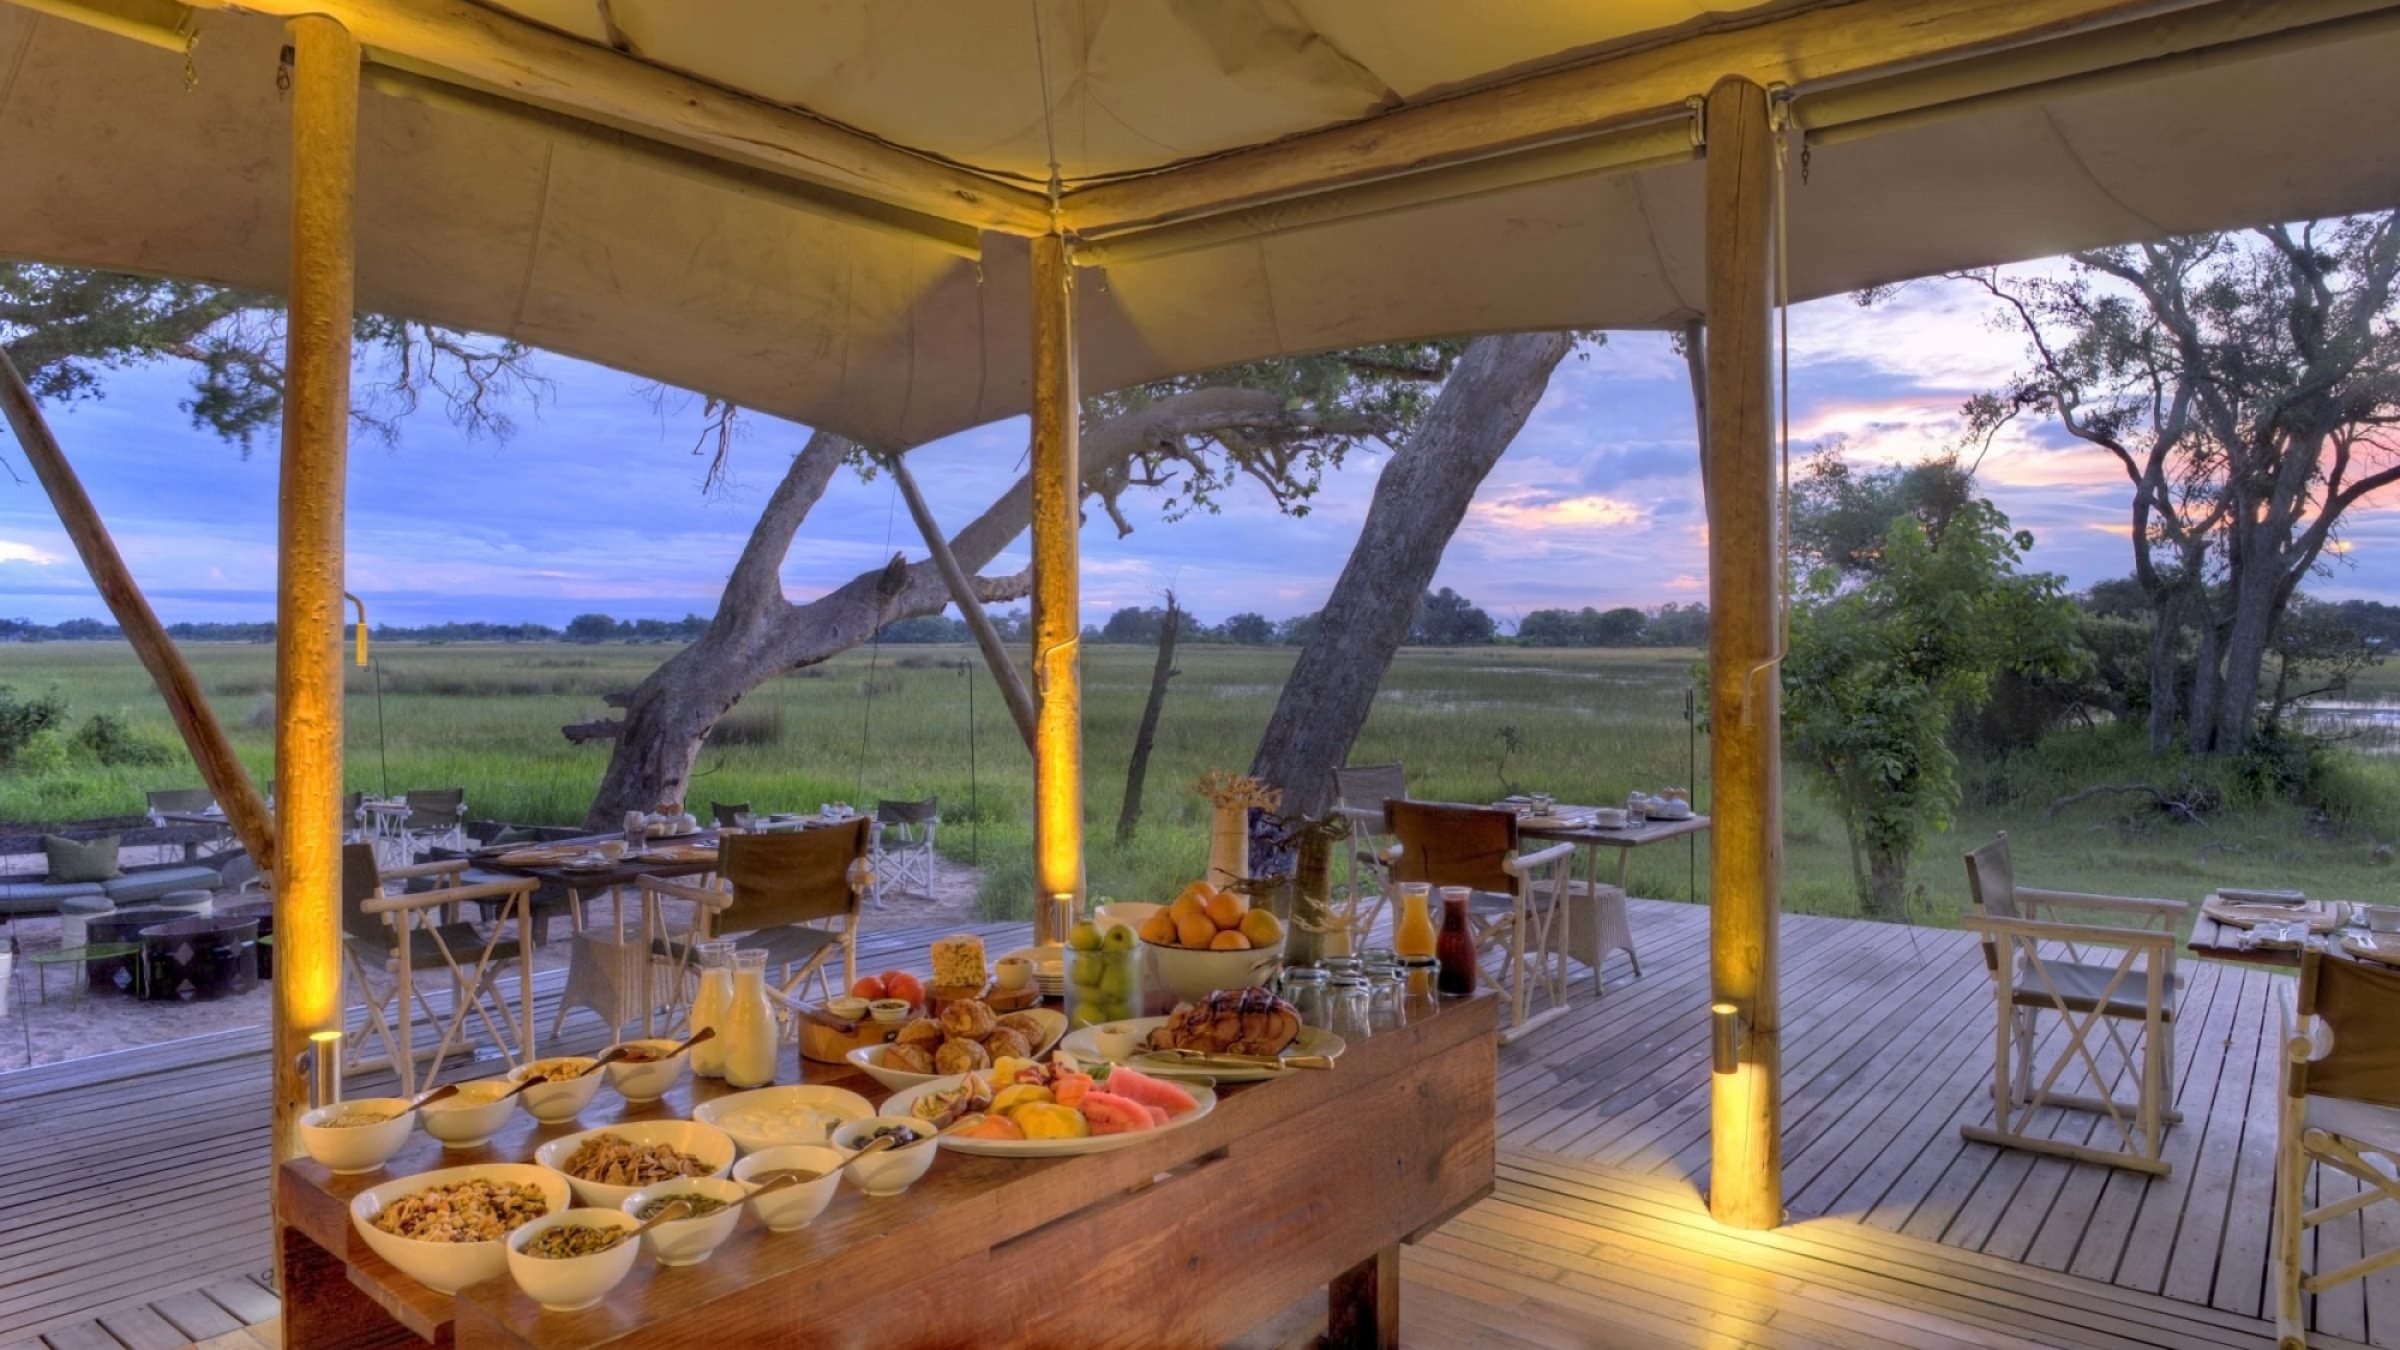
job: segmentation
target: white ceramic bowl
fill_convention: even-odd
[[[358,1174],[377,1170],[407,1143],[416,1118],[407,1098],[364,1098],[331,1104],[305,1113],[299,1122],[303,1146],[312,1158],[338,1174]],[[384,1113],[389,1118],[372,1124],[352,1126],[331,1126],[321,1123],[348,1113]]]
[[[865,1097],[845,1089],[818,1085],[780,1085],[717,1096],[695,1108],[694,1119],[724,1131],[745,1155],[790,1145],[823,1144],[833,1128],[844,1122],[871,1118],[876,1110]],[[803,1112],[814,1113],[813,1123]]]
[[[1112,1062],[1121,1063],[1131,1058],[1142,1043],[1144,1037],[1136,1031],[1134,1022],[1112,1022],[1091,1029],[1091,1037],[1102,1057]]]
[[[1142,923],[1166,906],[1158,904],[1139,902],[1114,902],[1094,908],[1091,919],[1104,934],[1113,924],[1122,923],[1137,930]]]
[[[2379,905],[2369,904],[2362,906],[2364,920],[2370,931],[2380,934],[2400,933],[2400,905]]]
[[[732,1175],[748,1194],[758,1189],[755,1177],[784,1169],[799,1168],[829,1173],[815,1180],[789,1187],[750,1202],[761,1220],[771,1231],[786,1232],[805,1226],[826,1208],[839,1186],[841,1177],[830,1173],[846,1156],[829,1145],[800,1145],[768,1149],[745,1157],[736,1166]]]
[[[689,1121],[660,1120],[638,1122],[623,1122],[562,1137],[541,1145],[536,1152],[536,1162],[566,1178],[578,1199],[586,1205],[617,1209],[640,1187],[606,1183],[568,1175],[564,1165],[585,1142],[609,1133],[639,1145],[666,1144],[701,1160],[707,1170],[699,1175],[724,1176],[737,1156],[734,1142],[725,1132],[709,1124]]]
[[[837,1019],[853,1022],[865,1020],[869,1014],[869,1000],[851,995],[841,995],[826,1001],[824,1010]]]
[[[461,1084],[458,1094],[420,1109],[418,1114],[426,1132],[449,1148],[466,1149],[484,1144],[508,1123],[518,1109],[518,1098],[505,1096],[514,1086],[505,1080],[484,1080]]]
[[[654,1199],[704,1196],[724,1202],[725,1207],[707,1215],[664,1222],[646,1232],[640,1240],[660,1266],[694,1265],[707,1259],[734,1231],[749,1189],[737,1180],[719,1177],[670,1181],[636,1191],[623,1204],[623,1210],[639,1219],[639,1211]]]
[[[1165,995],[1175,1002],[1197,1002],[1216,990],[1237,990],[1266,983],[1281,958],[1282,940],[1269,946],[1243,950],[1225,951],[1177,948],[1141,941],[1142,950],[1147,953],[1148,976],[1144,988],[1152,993]]]
[[[526,1255],[525,1247],[545,1230],[571,1224],[631,1231],[639,1223],[620,1209],[572,1208],[523,1225],[511,1234],[506,1245],[506,1265],[520,1287],[547,1310],[572,1311],[595,1306],[627,1276],[642,1244],[624,1240],[603,1251],[578,1257],[546,1258]]]
[[[531,1164],[501,1162],[439,1169],[390,1181],[358,1193],[350,1203],[354,1227],[372,1250],[400,1271],[437,1292],[449,1294],[471,1284],[500,1275],[508,1269],[506,1243],[499,1239],[475,1242],[440,1242],[404,1237],[377,1229],[371,1220],[393,1202],[422,1190],[474,1180],[529,1185],[542,1193],[550,1215],[567,1209],[572,1202],[572,1192],[561,1175]]]
[[[609,1062],[604,1069],[608,1082],[628,1102],[645,1103],[657,1100],[673,1087],[688,1067],[689,1051],[683,1050],[670,1056],[664,1054],[681,1044],[677,1038],[660,1038],[619,1043],[626,1046],[645,1047],[665,1057],[646,1063]]]
[[[937,1128],[928,1122],[908,1117],[881,1116],[846,1124],[835,1132],[832,1143],[845,1157],[859,1152],[872,1132],[882,1126],[907,1126],[920,1136],[916,1143],[897,1146],[863,1159],[842,1173],[869,1196],[886,1197],[900,1194],[928,1171],[938,1151],[933,1138]]]
[[[595,1097],[605,1078],[603,1072],[591,1071],[571,1079],[552,1079],[529,1089],[520,1096],[528,1113],[545,1124],[562,1124],[573,1120]],[[590,1056],[553,1056],[513,1068],[506,1077],[511,1084],[522,1082],[536,1065],[571,1061],[587,1068],[597,1062]]]

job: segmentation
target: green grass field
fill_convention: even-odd
[[[853,653],[756,690],[736,712],[737,731],[704,752],[690,804],[748,800],[763,810],[941,794],[944,853],[985,868],[984,901],[997,914],[1029,893],[1029,761],[996,693],[968,648],[897,647]],[[1405,651],[1387,676],[1353,762],[1406,761],[1414,796],[1486,800],[1501,789],[1502,728],[1514,725],[1523,743],[1505,765],[1510,781],[1576,801],[1621,800],[1628,789],[1692,784],[1705,802],[1706,737],[1694,744],[1684,716],[1693,652],[1491,648]],[[557,728],[603,714],[602,694],[630,686],[667,652],[636,646],[412,646],[379,646],[380,709],[375,671],[351,669],[347,743],[350,786],[372,790],[465,785],[473,815],[537,823],[578,821],[606,758],[605,746],[569,746]],[[1923,853],[1913,879],[1919,921],[1949,924],[1966,901],[1958,853],[2000,828],[2012,833],[2025,880],[2058,888],[2195,898],[2214,884],[2299,885],[2324,895],[2389,895],[2399,877],[2368,862],[2371,840],[2400,837],[2400,758],[2341,755],[2329,777],[2330,828],[2290,804],[2236,805],[2203,828],[2121,824],[2130,799],[2101,799],[2046,820],[2047,789],[2010,804],[1974,805]],[[1187,646],[1162,719],[1140,832],[1124,849],[1112,843],[1130,745],[1153,659],[1148,648],[1087,647],[1086,755],[1092,891],[1123,898],[1165,898],[1199,870],[1205,855],[1205,807],[1185,789],[1206,768],[1244,768],[1293,659],[1288,650]],[[95,711],[121,712],[149,737],[172,743],[172,729],[143,672],[123,646],[96,643],[0,646],[0,682],[27,693],[55,688],[71,701],[75,723]],[[0,821],[47,821],[139,812],[144,788],[196,785],[197,773],[181,760],[169,768],[101,768],[85,762],[0,773]],[[1796,772],[1787,776],[1786,908],[1810,913],[1855,913],[1847,850],[1838,821]],[[188,653],[253,773],[267,777],[272,755],[272,651],[265,647],[194,645]],[[1669,845],[1636,854],[1636,893],[1682,899],[1707,894],[1706,850]],[[2119,749],[2102,736],[2045,748],[2041,781],[2074,782],[2087,755],[2100,781],[2123,781]],[[975,682],[974,782],[969,771],[968,670]],[[2381,670],[2369,697],[2400,684]],[[872,659],[877,694],[865,696]]]

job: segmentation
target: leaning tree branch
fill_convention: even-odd
[[[982,653],[1030,753],[1035,747],[1037,715],[1033,698],[988,615],[966,570],[960,565],[902,457],[894,454],[883,461],[929,549],[931,558]]]

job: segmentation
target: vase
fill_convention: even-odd
[[[1209,885],[1222,889],[1229,888],[1249,877],[1248,809],[1244,805],[1226,804],[1215,807],[1212,819],[1207,869],[1203,877]]]

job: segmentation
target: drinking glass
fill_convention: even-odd
[[[1332,1033],[1346,1041],[1364,1040],[1373,1034],[1369,981],[1361,974],[1334,975],[1329,981],[1330,1027]]]

